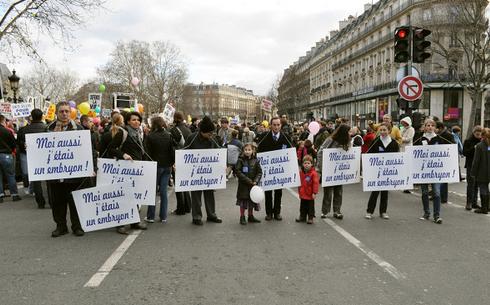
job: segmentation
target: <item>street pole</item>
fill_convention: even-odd
[[[485,122],[484,118],[485,110],[485,96],[482,92],[481,103],[481,114],[480,125],[481,127],[485,127]]]

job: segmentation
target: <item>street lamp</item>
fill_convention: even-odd
[[[12,73],[12,75],[8,77],[8,79],[10,83],[11,90],[13,91],[13,97],[14,103],[17,103],[16,91],[17,92],[19,88],[19,83],[20,77],[17,76],[15,70],[13,70]]]

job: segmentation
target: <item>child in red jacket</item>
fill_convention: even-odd
[[[313,166],[313,159],[310,155],[306,155],[303,159],[303,164],[302,169],[300,173],[301,182],[301,186],[299,187],[300,207],[300,215],[296,222],[306,222],[309,224],[313,224],[313,218],[315,217],[314,200],[319,190],[319,179],[318,175]],[[308,217],[307,222],[306,220],[307,216]]]

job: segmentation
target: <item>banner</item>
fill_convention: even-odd
[[[264,191],[300,186],[301,183],[299,173],[299,169],[297,161],[297,155],[294,148],[289,148],[287,149],[277,150],[268,152],[258,153],[257,157],[260,163],[262,169],[263,175],[259,185]]]
[[[459,183],[459,172],[458,151],[457,144],[445,144],[443,145],[433,145],[407,146],[406,151],[412,160],[412,177],[413,183],[419,184],[438,183]]]
[[[49,121],[53,121],[55,119],[56,109],[56,104],[46,101],[45,101],[43,114],[44,113],[45,115],[45,119]]]
[[[93,166],[91,136],[87,129],[82,131],[51,132],[45,133],[26,134],[26,145],[29,181],[37,181],[85,177],[92,176],[94,172]]]
[[[131,197],[127,187],[119,185],[113,185],[99,186],[91,188],[74,191],[72,193],[82,228],[86,232],[98,230],[140,222],[138,209]]]
[[[204,190],[226,189],[226,171],[227,149],[191,149],[189,150],[177,150],[175,154],[176,166],[175,180],[176,178],[175,189],[176,192]]]
[[[89,93],[88,96],[88,101],[90,105],[90,109],[93,110],[95,110],[98,106],[100,110],[102,107],[102,93]]]
[[[373,191],[394,190],[403,190],[412,189],[413,185],[410,168],[411,167],[410,156],[405,153],[379,153],[375,154],[362,154],[363,186],[363,192]]]
[[[265,99],[263,100],[262,101],[262,110],[266,111],[267,112],[271,112],[272,110],[273,102]]]
[[[42,109],[42,97],[34,97],[31,96],[27,97],[27,102],[33,105],[33,109]]]
[[[29,117],[31,112],[33,109],[33,104],[28,102],[29,103],[25,103],[11,104],[11,110],[12,118],[27,117]]]
[[[111,112],[112,114],[112,109],[102,109],[101,113],[101,117],[110,118]]]
[[[99,158],[97,161],[98,168],[97,177],[97,186],[121,184],[125,184],[129,186],[126,189],[130,194],[131,199],[135,204],[155,206],[156,187],[157,175],[157,162],[149,161],[133,161]]]
[[[169,103],[168,102],[165,106],[163,113],[161,115],[164,120],[169,124],[171,124],[173,123],[173,119],[176,109]]]
[[[360,182],[361,147],[352,147],[347,151],[340,148],[331,148],[323,150],[322,171],[322,187],[357,183]]]
[[[11,104],[7,102],[3,102],[1,103],[0,104],[0,114],[4,115],[7,119],[12,119],[11,112]]]

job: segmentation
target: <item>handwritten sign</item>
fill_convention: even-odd
[[[323,153],[322,172],[322,187],[357,183],[360,182],[361,147],[354,147],[346,151],[340,148],[334,148],[324,149]]]
[[[403,190],[412,189],[413,185],[410,169],[410,159],[408,154],[404,153],[381,153],[377,154],[363,154],[362,157],[363,181],[363,191]]]
[[[20,103],[16,104],[11,104],[11,108],[12,118],[27,117],[29,117],[31,112],[33,109],[33,104],[31,103]]]
[[[120,184],[126,184],[130,186],[126,189],[131,193],[131,200],[139,205],[155,205],[157,170],[157,163],[152,161],[133,161],[99,158],[97,161],[98,168],[97,177],[97,186]]]
[[[28,167],[29,181],[37,181],[85,177],[92,176],[93,172],[92,148],[90,131],[85,130],[81,131],[53,132],[46,133],[26,134],[26,144]]]
[[[163,113],[162,112],[161,116],[168,124],[172,124],[173,123],[173,119],[176,109],[169,103],[168,102],[165,106]]]
[[[43,112],[45,115],[46,120],[51,121],[53,121],[55,118],[56,108],[56,104],[46,101],[45,100],[44,110]]]
[[[101,116],[106,118],[110,118],[111,112],[112,114],[112,109],[102,109]]]
[[[226,187],[226,169],[227,149],[192,149],[190,150],[178,150],[175,152],[176,166],[176,172],[175,176],[176,180],[175,192],[204,190],[225,189]]]
[[[0,114],[4,115],[7,119],[12,119],[11,112],[11,104],[6,102],[2,102],[1,104],[0,102]]]
[[[445,145],[432,145],[410,146],[406,147],[406,151],[410,156],[412,160],[412,177],[413,183],[423,184],[434,183],[459,183],[458,149],[456,144],[449,144]]]
[[[140,221],[138,209],[130,195],[130,191],[123,185],[108,185],[74,191],[72,193],[79,217],[82,229],[87,232],[135,223]]]
[[[287,188],[288,187],[295,187],[299,186],[301,182],[300,179],[296,152],[294,148],[289,148],[280,150],[265,152],[257,154],[257,157],[262,167],[263,175],[259,185],[264,191]]]
[[[89,93],[88,97],[88,101],[90,105],[90,109],[95,111],[96,107],[97,107],[101,108],[102,100],[102,94],[100,93]]]

